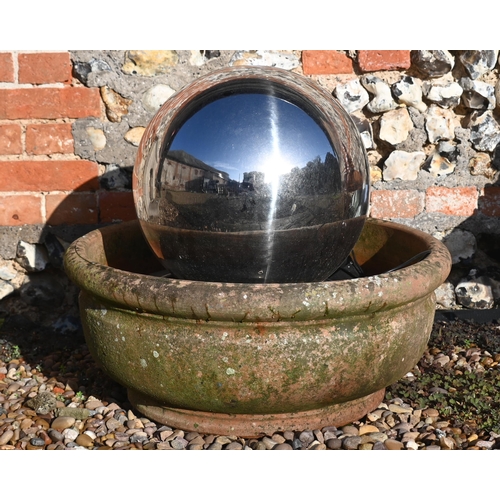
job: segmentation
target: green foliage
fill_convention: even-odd
[[[17,345],[13,345],[12,347],[11,354],[14,359],[16,359],[20,358],[21,355],[21,351],[19,346]]]
[[[500,372],[497,368],[478,373],[466,372],[462,374],[439,372],[425,373],[411,381],[404,379],[399,381],[388,388],[387,393],[387,399],[399,397],[411,404],[416,408],[423,408],[432,407],[439,411],[443,417],[452,417],[457,425],[461,423],[469,423],[479,430],[492,431],[500,434]]]

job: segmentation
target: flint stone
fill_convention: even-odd
[[[455,126],[453,113],[449,110],[443,109],[436,105],[432,105],[427,109],[425,126],[428,136],[429,142],[434,144],[443,139],[454,139],[454,130]]]
[[[424,168],[431,173],[434,177],[447,175],[452,173],[455,169],[458,156],[458,148],[452,143],[445,141],[440,141],[435,151],[428,159]]]
[[[221,52],[218,50],[200,50],[200,53],[202,53],[205,59],[206,58],[208,60],[220,57],[221,56]]]
[[[459,59],[469,74],[471,78],[476,79],[494,68],[496,64],[498,56],[498,50],[467,50],[461,52]]]
[[[103,188],[107,190],[127,189],[131,189],[132,181],[132,168],[120,167],[115,164],[106,165],[104,174],[100,177],[100,183]]]
[[[425,164],[424,169],[431,173],[435,177],[441,176],[445,176],[451,174],[455,169],[455,165],[446,158],[442,156],[437,152],[434,152],[428,159]]]
[[[481,81],[476,81],[469,78],[461,78],[459,82],[464,91],[462,95],[462,101],[465,106],[471,109],[494,109],[496,106],[495,90],[493,86]]]
[[[18,271],[16,270],[12,261],[6,260],[0,258],[0,280],[8,281],[12,281],[19,275]]]
[[[366,75],[361,77],[361,83],[366,90],[374,96],[372,100],[368,103],[367,108],[371,113],[380,113],[395,109],[396,109],[397,105],[393,99],[391,94],[391,90],[388,84],[379,78],[374,76]]]
[[[63,259],[65,251],[69,245],[55,236],[53,233],[49,232],[44,239],[44,245],[46,249],[49,260],[52,266],[58,269],[63,269]]]
[[[466,278],[462,279],[455,288],[456,297],[458,302],[465,307],[472,309],[491,309],[494,305],[493,289],[495,285],[491,279],[487,276],[478,276],[476,269],[472,269]]]
[[[413,123],[406,108],[401,108],[384,113],[380,120],[380,131],[379,135],[381,139],[393,145],[394,145],[404,142],[408,137],[409,133],[413,127]]]
[[[93,57],[94,58],[91,58],[89,62],[92,72],[112,71],[112,69],[110,65],[105,61],[101,59],[97,59]]]
[[[296,68],[300,65],[300,60],[298,56],[290,52],[273,51],[265,50],[259,50],[255,51],[236,51],[230,61],[230,66],[239,66],[243,65],[258,66],[270,66],[290,70]]]
[[[365,149],[371,149],[375,147],[373,139],[373,130],[370,122],[363,116],[360,117],[356,115],[352,115],[351,117],[355,124],[359,132],[364,145]]]
[[[443,108],[453,108],[460,103],[460,98],[463,93],[463,88],[456,82],[452,82],[447,85],[434,85],[424,84],[424,92],[427,99]]]
[[[202,66],[205,64],[205,60],[202,54],[199,50],[189,50],[190,53],[188,61],[190,65],[197,66]]]
[[[92,71],[91,65],[88,62],[74,61],[72,63],[72,75],[85,85],[87,85],[88,76]]]
[[[495,86],[495,98],[497,105],[500,105],[500,80],[498,80]]]
[[[142,103],[144,107],[148,112],[152,113],[156,113],[160,108],[176,91],[169,86],[164,84],[159,84],[152,87],[146,91],[142,99]]]
[[[37,244],[32,244],[21,240],[18,242],[17,249],[17,254],[16,261],[25,269],[29,272],[39,272],[44,270],[50,262],[47,253],[46,249],[43,245]]]
[[[133,101],[130,99],[125,98],[106,85],[100,88],[100,93],[106,109],[106,114],[108,118],[111,122],[121,122],[122,117],[128,113],[129,106]]]
[[[29,305],[42,308],[57,308],[63,303],[66,293],[65,289],[59,281],[51,275],[28,275],[25,282],[20,289],[20,295],[22,300]]]
[[[14,292],[14,288],[11,284],[4,280],[0,279],[0,300],[1,300]]]
[[[482,112],[473,112],[469,121],[469,128],[471,132],[470,139],[475,148],[480,151],[494,151],[500,140],[500,126],[493,116],[491,111],[486,111]]]
[[[135,127],[131,129],[125,134],[124,139],[131,144],[135,146],[139,146],[141,140],[145,130],[145,127]]]
[[[127,74],[146,76],[153,76],[168,73],[178,62],[179,58],[175,50],[137,50],[135,51],[128,51],[126,54],[126,59],[124,64],[122,67],[122,71]]]
[[[106,144],[106,137],[102,129],[91,127],[87,127],[86,130],[88,136],[94,150],[95,151],[99,151],[105,148]]]
[[[354,79],[342,85],[337,85],[334,92],[339,101],[348,113],[353,113],[362,109],[369,103],[369,94],[362,86],[359,79]]]
[[[56,320],[52,325],[52,327],[56,333],[63,335],[67,335],[75,333],[81,331],[81,323],[79,318],[74,316],[68,315],[63,315]]]
[[[455,62],[454,57],[446,50],[421,50],[419,51],[411,51],[411,60],[413,65],[424,75],[431,78],[442,76],[453,69]]]
[[[474,157],[470,158],[469,162],[469,166],[471,175],[476,176],[481,175],[491,180],[496,176],[497,170],[492,167],[490,155],[487,153],[477,153]]]
[[[422,93],[421,82],[420,80],[409,76],[404,76],[399,82],[392,84],[392,92],[399,103],[416,108],[418,111],[423,112],[427,109],[427,105],[422,100]]]
[[[383,171],[383,175],[384,181],[388,181],[396,179],[407,180],[416,180],[420,169],[425,160],[426,156],[424,152],[408,152],[396,150],[392,152],[385,162],[385,167]]]
[[[450,233],[443,238],[442,241],[450,252],[452,259],[452,263],[456,264],[464,260],[471,259],[474,255],[477,249],[477,244],[475,236],[471,232],[459,229],[453,229]]]

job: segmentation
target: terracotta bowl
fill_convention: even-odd
[[[131,404],[149,418],[182,429],[210,433],[255,436],[285,430],[313,429],[352,422],[378,406],[386,387],[403,376],[415,366],[426,347],[433,323],[435,308],[435,290],[449,275],[451,259],[446,247],[432,236],[405,226],[368,218],[354,252],[367,277],[342,281],[276,284],[244,284],[175,280],[153,275],[162,268],[144,240],[138,221],[98,229],[75,241],[66,252],[65,263],[67,274],[81,288],[80,306],[86,341],[95,360],[109,376],[127,388]],[[423,251],[431,252],[424,259],[395,271],[388,272]]]

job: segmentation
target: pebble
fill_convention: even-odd
[[[240,443],[236,441],[233,441],[226,445],[224,449],[227,450],[241,450],[243,449],[243,445]],[[291,447],[290,448],[291,450]]]
[[[418,445],[414,440],[410,440],[406,442],[406,448],[409,450],[418,450]]]
[[[183,438],[180,437],[176,437],[175,439],[170,442],[170,444],[172,448],[177,450],[181,450],[186,448],[188,444],[188,441]],[[131,437],[131,443],[134,438],[138,441],[143,441],[147,439],[147,435],[144,433],[136,433],[132,439]],[[220,446],[220,443],[216,443],[214,444],[219,444]]]
[[[265,445],[266,449],[270,450],[274,448],[278,443],[272,439],[266,436],[262,438],[262,443]]]
[[[341,428],[342,432],[345,436],[358,436],[359,434],[359,429],[352,425],[348,425]]]
[[[274,450],[293,450],[292,446],[290,444],[286,443],[279,443],[281,444],[277,444],[273,449]]]
[[[302,443],[305,443],[308,444],[315,440],[314,434],[312,431],[308,430],[301,432],[299,438]]]
[[[341,439],[333,438],[332,439],[328,439],[325,444],[327,445],[327,448],[334,450],[336,450],[341,449],[342,445],[342,441]]]
[[[14,435],[14,434],[13,430],[9,430],[11,429],[4,431],[2,435],[0,435],[0,446],[3,445],[7,444],[12,438]]]
[[[88,448],[88,447],[92,447],[94,443],[94,441],[90,435],[84,433],[77,436],[76,440],[75,440],[78,445]]]
[[[360,436],[364,434],[373,433],[377,433],[379,430],[376,426],[372,425],[363,425],[365,426],[361,426],[358,431]]]
[[[404,449],[404,443],[401,442],[393,439],[387,439],[383,442],[385,447],[385,448],[389,450],[399,450]]]
[[[343,440],[342,447],[347,450],[354,450],[358,448],[358,447],[361,443],[361,437],[357,436],[349,436],[351,437],[347,437]]]
[[[494,443],[490,441],[477,440],[476,445],[477,447],[491,449]]]
[[[67,428],[63,430],[62,434],[64,438],[65,441],[75,441],[79,434],[78,430],[73,428]]]
[[[59,431],[64,431],[64,430],[69,428],[70,427],[74,424],[76,420],[72,417],[61,416],[56,418],[55,418],[51,425],[51,428],[56,430]]]

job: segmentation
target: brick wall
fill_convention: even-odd
[[[67,52],[53,53],[1,52],[0,57],[0,195],[0,226],[19,226],[27,224],[94,224],[133,219],[135,215],[130,186],[111,190],[103,184],[102,179],[110,162],[97,149],[88,155],[81,153],[82,143],[74,141],[75,122],[100,126],[102,131],[121,120],[112,118],[103,97],[110,87],[98,71],[90,84],[72,76],[72,67],[79,56]],[[486,217],[497,217],[500,212],[500,188],[489,183],[487,177],[470,177],[455,184],[439,180],[422,188],[408,182],[374,183],[371,201],[371,216],[412,222],[424,214],[465,218],[480,214]],[[389,51],[363,50],[356,51],[306,50],[293,52],[300,62],[293,70],[304,74],[331,90],[338,84],[365,74],[374,74],[395,81],[411,71],[412,64],[410,50]],[[130,78],[141,78],[140,82],[168,83],[175,91],[199,75],[214,68],[210,61],[202,64],[173,53],[168,63],[162,60],[163,67],[169,64],[173,76],[166,76],[169,70],[158,73],[138,70],[136,76],[124,68],[119,76],[115,70],[111,84],[115,85],[114,94],[128,106],[133,102],[120,87],[120,79],[130,83]],[[251,63],[259,54],[225,52],[219,65],[240,63]],[[132,126],[133,105],[127,112],[131,122],[123,130],[124,135]],[[128,167],[137,147],[128,145]],[[145,126],[154,113],[150,113],[139,125]],[[106,152],[113,147],[108,141]],[[387,155],[387,151],[381,151],[380,156]]]
[[[78,80],[72,78],[72,65],[69,52],[53,53],[27,53],[5,52],[0,54],[0,179],[0,226],[14,226],[44,224],[93,224],[134,217],[134,212],[130,209],[131,193],[115,193],[115,198],[100,188],[99,177],[103,172],[103,167],[96,162],[81,158],[74,154],[74,141],[72,133],[72,123],[77,119],[92,117],[104,119],[104,110],[98,88],[85,88]]]

